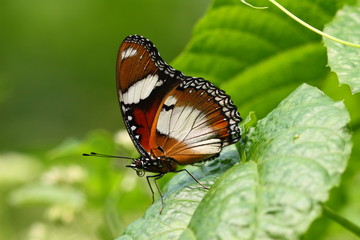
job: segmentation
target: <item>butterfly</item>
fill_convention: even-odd
[[[144,176],[144,171],[156,174],[147,176],[147,181],[150,187],[154,202],[154,192],[148,179],[153,178],[162,200],[162,196],[156,181],[167,173],[185,171],[197,182],[205,188],[200,182],[185,169],[178,170],[178,166],[192,164],[208,160],[218,156],[223,147],[238,142],[241,136],[241,132],[238,126],[242,119],[231,99],[226,93],[205,79],[187,76],[167,64],[160,56],[159,52],[151,41],[139,35],[130,35],[123,40],[118,53],[116,69],[116,78],[118,98],[124,123],[131,139],[140,155],[139,159],[134,159],[128,167],[133,168],[139,176]],[[91,155],[100,155],[93,152]]]

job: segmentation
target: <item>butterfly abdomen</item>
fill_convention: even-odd
[[[177,169],[178,164],[172,159],[170,158],[165,157],[149,158],[145,157],[141,157],[141,158],[134,160],[132,164],[132,165],[129,166],[137,169],[141,169],[145,171],[157,173],[162,173],[175,172]]]

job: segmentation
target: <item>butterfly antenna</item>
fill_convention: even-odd
[[[134,158],[127,157],[117,156],[103,154],[92,152],[90,154],[84,153],[81,155],[86,156],[102,157],[105,158],[118,158],[127,159],[134,160]]]

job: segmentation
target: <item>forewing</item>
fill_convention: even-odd
[[[238,124],[241,120],[240,116],[235,106],[228,95],[223,91],[204,79],[198,78],[187,77],[181,84],[169,93],[161,107],[156,125],[156,131],[153,131],[156,141],[152,141],[151,148],[155,155],[164,155],[172,158],[180,164],[189,164],[208,159],[219,153],[223,147],[236,142],[240,139],[241,135]]]
[[[140,154],[144,156],[149,156],[150,152],[150,134],[156,115],[169,92],[179,85],[184,75],[170,67],[163,61],[154,45],[147,39],[138,35],[133,35],[126,38],[121,45],[118,53],[117,64],[117,90],[123,118],[125,125],[130,136]]]

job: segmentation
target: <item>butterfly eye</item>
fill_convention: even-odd
[[[137,176],[142,177],[145,175],[145,171],[141,170],[135,170],[137,175]]]

